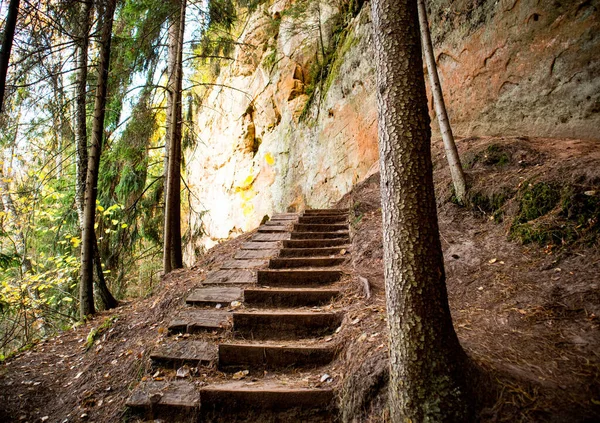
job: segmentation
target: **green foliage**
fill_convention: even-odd
[[[327,93],[339,72],[344,56],[351,47],[357,44],[358,40],[351,35],[350,22],[360,11],[363,2],[350,1],[339,4],[340,13],[331,18],[332,32],[328,45],[322,45],[322,39],[321,33],[324,22],[318,23],[317,27],[312,29],[317,35],[317,50],[315,54],[315,59],[309,70],[309,77],[305,87],[305,92],[309,98],[299,118],[305,119],[317,93],[320,99]],[[290,9],[284,11],[286,15],[296,19],[301,19],[314,2],[314,0],[306,0],[295,3]]]

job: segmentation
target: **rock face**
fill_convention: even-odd
[[[199,252],[217,242],[258,226],[265,215],[280,211],[330,207],[357,182],[365,178],[377,165],[377,120],[369,3],[360,1],[309,0],[305,1],[281,0],[262,4],[246,21],[233,62],[222,69],[215,86],[207,95],[197,118],[199,141],[194,149],[186,151],[186,170],[191,192],[190,239],[186,247],[186,261],[191,264]],[[440,74],[452,124],[457,135],[527,135],[599,139],[600,115],[600,25],[598,17],[598,1],[558,2],[530,0],[440,0],[429,2],[430,20]],[[323,62],[323,51],[328,59],[328,67],[315,65]],[[434,134],[436,125],[433,107],[430,103]]]

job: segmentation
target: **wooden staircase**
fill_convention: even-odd
[[[222,268],[209,274],[201,287],[192,292],[186,300],[188,307],[176,313],[169,325],[169,332],[175,334],[150,354],[157,374],[163,369],[165,377],[147,377],[135,388],[127,403],[130,410],[146,419],[164,418],[168,421],[293,421],[332,422],[337,420],[335,385],[327,374],[327,367],[335,358],[339,348],[334,339],[343,319],[343,311],[336,310],[333,303],[343,289],[344,273],[341,268],[349,255],[348,210],[335,209],[331,210],[308,210],[302,215],[288,213],[276,215],[259,229],[250,242],[244,243],[233,259],[223,264]],[[177,369],[177,375],[168,374],[167,368]]]

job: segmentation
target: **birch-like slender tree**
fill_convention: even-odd
[[[107,98],[107,84],[109,72],[113,21],[117,0],[104,0],[98,9],[102,19],[98,67],[98,71],[90,149],[89,149],[84,206],[81,249],[80,292],[80,312],[81,318],[95,313],[93,290],[93,265],[95,241],[95,221],[98,175],[104,132],[104,122]]]
[[[455,196],[459,203],[464,204],[466,192],[466,186],[465,177],[446,109],[441,85],[438,74],[428,22],[425,4],[425,0],[418,0],[418,8],[419,20],[423,50],[428,71],[430,84],[435,108],[448,162],[455,191]]]
[[[168,112],[169,119],[168,134],[168,150],[167,171],[165,175],[165,216],[163,237],[163,270],[165,274],[173,270],[183,267],[181,239],[181,226],[180,222],[181,212],[180,206],[181,198],[180,194],[181,164],[182,112],[182,80],[183,74],[182,59],[186,6],[186,0],[180,0],[179,13],[174,13],[169,30],[169,58],[172,62],[170,80],[168,85],[171,97],[170,104],[171,108]]]
[[[448,302],[434,191],[430,144],[431,132],[427,106],[416,0],[372,0],[372,14],[377,74],[377,95],[379,119],[379,149],[380,159],[385,281],[390,351],[390,376],[389,399],[392,422],[465,422],[471,419],[464,374],[469,363],[454,330]]]

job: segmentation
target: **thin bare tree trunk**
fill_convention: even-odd
[[[172,97],[172,106],[170,123],[168,168],[166,185],[165,215],[163,249],[163,270],[165,274],[174,269],[183,267],[181,239],[180,206],[181,199],[180,195],[181,163],[181,141],[182,133],[181,129],[182,119],[181,113],[182,109],[182,55],[186,4],[186,0],[181,0],[179,31],[176,47],[176,58],[173,71],[175,80],[173,86],[175,90]]]
[[[91,21],[92,0],[83,1],[79,22],[77,45],[77,53],[76,64],[77,68],[76,79],[75,108],[74,125],[75,125],[77,178],[76,183],[76,194],[75,196],[80,228],[83,228],[83,216],[87,170],[88,153],[87,138],[87,114],[86,110],[87,88],[89,36]]]
[[[18,14],[19,10],[20,0],[11,0],[8,7],[8,11],[5,23],[4,35],[0,52],[0,114],[4,111],[3,107],[6,84],[6,80],[9,64],[10,54],[12,47]]]
[[[95,313],[93,293],[93,266],[95,231],[94,227],[96,206],[98,176],[104,129],[104,123],[107,95],[107,84],[109,69],[111,46],[111,37],[114,14],[116,6],[116,0],[106,0],[102,8],[102,19],[101,42],[98,69],[98,78],[95,101],[91,143],[88,160],[85,195],[84,216],[82,231],[80,280],[80,313],[82,320],[85,316]]]
[[[417,6],[415,0],[373,0],[371,4],[377,72],[377,95],[379,118],[379,155],[380,159],[385,281],[390,351],[390,374],[389,397],[392,422],[469,422],[472,413],[467,400],[464,371],[468,368],[468,361],[454,330],[448,302],[434,191],[430,143],[431,134],[424,80]]]
[[[429,28],[426,10],[424,0],[417,0],[420,28],[424,54],[427,65],[431,89],[441,134],[443,139],[446,154],[450,169],[455,191],[455,196],[459,203],[464,204],[466,192],[466,188],[465,177],[447,113],[438,74]]]

